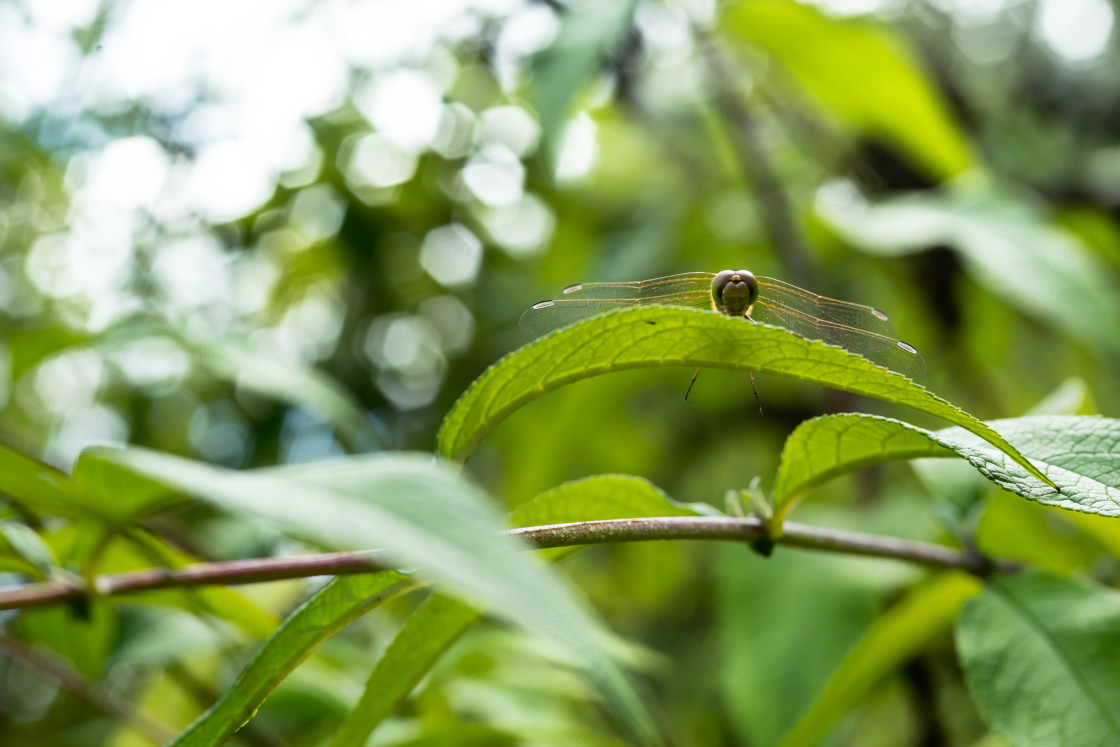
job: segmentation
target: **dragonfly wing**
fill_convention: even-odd
[[[657,304],[676,305],[711,309],[711,283],[714,275],[710,273],[686,273],[666,277],[640,281],[609,283],[587,283],[568,286],[558,298],[535,304],[523,313],[518,324],[525,332],[535,337],[591,316],[614,309],[640,305]]]
[[[905,343],[900,343],[893,325],[884,313],[873,307],[851,303],[813,294],[779,280],[759,277],[759,297],[751,312],[751,317],[755,320],[784,327],[804,337],[835,344],[862,355],[876,363],[914,378],[923,376],[926,369],[924,361],[917,350]]]
[[[811,293],[788,283],[773,278],[759,277],[759,301],[778,310],[787,309],[812,318],[875,334],[892,339],[897,338],[897,332],[893,324],[885,313],[873,307],[835,299]]]

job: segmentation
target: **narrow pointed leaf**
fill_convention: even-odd
[[[416,583],[393,571],[335,578],[293,612],[261,647],[218,701],[197,719],[172,742],[168,747],[210,747],[222,744],[249,719],[277,684],[324,641],[377,605],[414,587]]]
[[[416,686],[446,650],[482,617],[476,610],[447,596],[437,594],[430,598],[409,617],[371,674],[359,703],[347,715],[331,742],[331,747],[345,747],[364,744],[378,724],[391,714]]]
[[[363,744],[373,730],[408,694],[438,660],[439,656],[477,621],[481,615],[469,607],[441,594],[430,599],[408,618],[370,677],[361,701],[347,716],[332,742],[332,747],[353,744]],[[672,500],[653,484],[643,479],[624,475],[602,475],[566,483],[539,495],[513,512],[509,522],[515,526],[535,526],[572,522],[650,516],[696,515],[698,511]],[[538,552],[547,557],[571,554],[583,547],[545,549]]]
[[[879,617],[847,657],[810,707],[780,743],[787,746],[816,744],[825,736],[832,725],[858,703],[885,676],[913,657],[934,637],[952,627],[963,604],[981,590],[981,582],[965,573],[949,572],[911,591],[906,598]]]

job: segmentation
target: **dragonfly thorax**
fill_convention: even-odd
[[[712,298],[717,310],[731,316],[746,316],[758,296],[758,281],[751,272],[743,270],[725,270],[718,273],[714,278],[712,284]]]

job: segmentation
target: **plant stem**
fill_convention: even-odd
[[[176,569],[152,568],[141,571],[95,576],[91,589],[57,580],[0,590],[0,610],[29,608],[76,601],[88,596],[103,597],[124,595],[148,590],[215,585],[236,585],[328,575],[347,575],[371,572],[391,567],[381,551],[369,550],[271,558],[201,563]],[[686,517],[625,518],[510,529],[505,533],[525,539],[541,548],[655,540],[718,540],[750,543],[767,537],[764,525],[755,517]],[[933,544],[786,522],[781,536],[773,539],[775,545],[901,560],[938,568],[957,568],[983,576],[992,570],[1013,571],[1020,567],[1011,562],[991,561],[979,554]]]
[[[582,522],[515,529],[509,533],[531,539],[538,547],[555,547],[649,540],[689,539],[730,540],[749,543],[766,537],[766,530],[762,522],[754,517],[658,517]],[[934,544],[785,522],[781,537],[773,539],[774,544],[817,550],[909,561],[933,567],[956,568],[983,575],[993,569],[1012,571],[1019,567],[1014,564],[990,561],[977,553],[960,551]]]

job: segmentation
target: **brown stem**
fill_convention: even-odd
[[[59,580],[0,590],[0,609],[21,609],[80,600],[87,595],[116,596],[157,589],[214,585],[235,585],[327,575],[352,575],[391,568],[381,551],[371,550],[272,558],[202,563],[177,569],[157,568],[94,577],[91,590]],[[767,537],[764,525],[754,517],[658,517],[580,522],[515,529],[507,531],[542,548],[623,542],[690,539],[753,542]],[[772,540],[777,545],[901,560],[938,568],[957,568],[983,576],[992,570],[1015,571],[1018,564],[991,561],[976,552],[960,551],[939,545],[785,522],[782,535]]]

